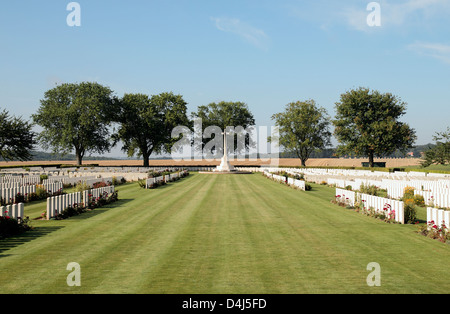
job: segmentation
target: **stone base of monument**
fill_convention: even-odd
[[[206,174],[251,174],[254,172],[246,171],[241,171],[237,170],[229,171],[219,171],[213,170],[215,171],[211,171],[207,172],[205,171],[200,171],[197,173]]]
[[[198,173],[217,174],[252,174],[252,172],[246,171],[240,171],[234,168],[235,167],[231,165],[226,158],[222,158],[222,161],[220,165],[215,168],[212,172],[200,172]]]

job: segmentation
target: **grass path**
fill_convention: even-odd
[[[154,190],[141,190],[135,182],[118,187],[120,201],[113,205],[62,221],[33,221],[34,230],[16,238],[0,241],[0,293],[282,293],[445,293],[450,286],[450,273],[447,269],[450,252],[449,246],[415,234],[416,226],[390,225],[329,203],[335,191],[325,186],[313,185],[313,191],[303,192],[274,182],[260,175],[213,175],[193,174],[186,178]],[[66,278],[70,271],[65,269],[71,261],[81,265],[81,287],[67,287]],[[381,265],[381,287],[367,287],[366,279],[370,272],[365,268],[372,261]],[[45,202],[25,207],[26,214],[37,216],[45,209]]]

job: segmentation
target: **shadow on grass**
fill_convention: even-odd
[[[9,254],[4,254],[2,253],[10,249],[31,241],[40,237],[45,236],[64,227],[62,226],[39,226],[25,232],[20,235],[15,236],[0,240],[0,258],[3,257],[9,256]],[[95,210],[89,211],[79,215],[70,217],[64,220],[81,220],[91,218],[105,212],[109,210],[125,204],[134,200],[132,199],[119,199],[118,201],[111,204],[106,205],[100,208],[96,208]]]
[[[185,177],[175,181],[171,181],[164,184],[156,187],[157,188],[147,189],[150,190],[159,190],[171,187],[171,186],[183,183],[183,182],[191,177],[195,176],[195,174],[190,173],[189,176]],[[143,190],[146,190],[144,186]]]
[[[133,199],[119,199],[119,200],[113,203],[106,205],[102,207],[96,208],[94,210],[88,211],[79,215],[73,216],[66,219],[67,220],[82,220],[91,218],[108,211],[111,209],[121,206],[129,202],[133,201]]]
[[[8,256],[7,254],[1,254],[5,251],[36,239],[40,237],[45,236],[64,227],[61,226],[42,226],[40,227],[36,227],[23,233],[20,235],[15,236],[0,240],[0,258]]]

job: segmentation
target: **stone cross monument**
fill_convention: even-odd
[[[225,130],[222,134],[224,135],[224,152],[223,156],[221,160],[221,164],[213,171],[215,172],[233,172],[237,170],[229,163],[227,155],[227,147],[226,132]]]

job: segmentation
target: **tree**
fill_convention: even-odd
[[[109,132],[110,118],[114,102],[111,89],[94,82],[83,82],[78,84],[67,83],[58,86],[46,92],[37,113],[32,116],[35,123],[41,126],[43,129],[38,138],[41,144],[44,149],[52,148],[54,153],[67,154],[74,150],[77,157],[77,166],[82,165],[82,160],[87,152],[101,154],[110,150],[111,146]]]
[[[254,144],[250,139],[251,134],[244,131],[247,129],[255,125],[255,121],[253,115],[250,111],[247,104],[240,102],[228,102],[222,101],[218,103],[213,102],[205,106],[199,106],[196,112],[192,113],[193,119],[202,119],[202,135],[207,127],[216,127],[225,132],[230,127],[234,128],[234,132],[233,136],[235,145],[233,147],[245,149]],[[240,133],[245,135],[245,143],[244,147],[239,147],[237,144],[239,131]],[[205,147],[207,139],[202,137],[202,149]],[[243,129],[241,131],[237,130],[239,126]],[[219,142],[223,141],[223,137],[217,141]],[[216,151],[219,147],[215,147]]]
[[[318,107],[314,100],[298,101],[287,104],[284,112],[275,114],[271,117],[279,128],[279,144],[286,149],[287,152],[294,152],[301,161],[302,166],[306,166],[306,162],[310,157],[313,152],[322,150],[331,145],[331,132],[329,131],[330,119],[327,115],[325,109]]]
[[[36,143],[35,136],[36,135],[32,130],[32,124],[27,121],[25,121],[20,117],[10,116],[8,111],[4,110],[0,114],[0,154],[2,159],[10,161],[11,160],[19,160],[23,161],[32,159],[32,151]]]
[[[149,167],[149,158],[153,152],[159,153],[168,152],[177,139],[170,138],[172,129],[179,125],[190,125],[186,114],[187,110],[187,104],[183,99],[181,95],[174,95],[172,92],[155,95],[150,97],[144,94],[126,94],[120,99],[118,108],[114,119],[119,125],[118,131],[114,136],[115,142],[122,141],[123,145],[122,150],[126,152],[130,158],[136,154],[143,157],[143,167]]]
[[[390,154],[397,150],[404,152],[412,146],[416,139],[415,131],[407,124],[399,121],[398,119],[405,114],[406,104],[397,97],[388,92],[383,94],[378,91],[370,91],[368,88],[361,88],[349,91],[341,95],[340,102],[336,102],[336,109],[337,113],[333,123],[335,127],[334,133],[337,139],[342,144],[338,146],[338,155],[349,154],[359,157],[369,157],[369,167],[374,167],[374,156],[382,157]]]
[[[437,143],[431,148],[430,148],[425,152],[424,159],[421,163],[422,167],[427,167],[433,164],[438,164],[445,165],[450,163],[450,127],[448,127],[446,132],[438,132],[432,139]]]

